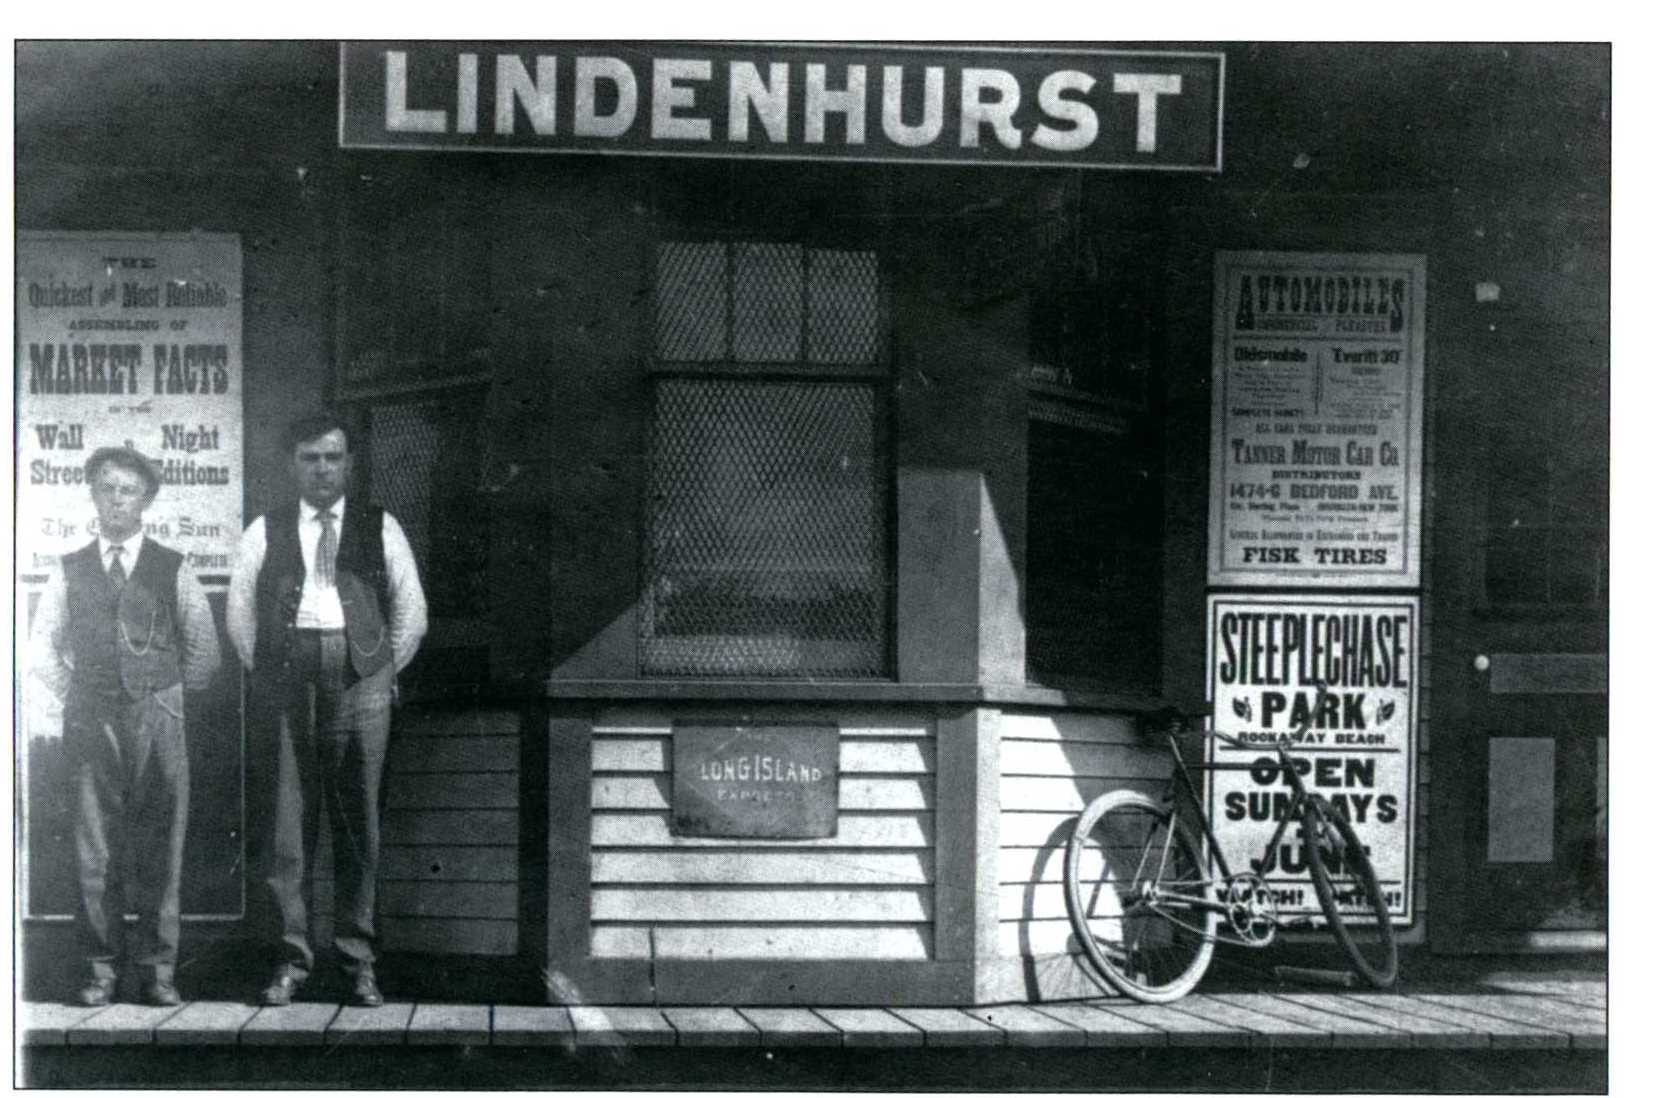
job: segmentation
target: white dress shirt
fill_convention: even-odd
[[[100,534],[97,538],[101,562],[105,572],[109,573],[114,560],[113,549],[118,545],[123,551],[121,555],[123,571],[129,579],[135,570],[145,539],[142,535],[130,537],[122,542],[115,542]]]
[[[391,606],[386,609],[396,671],[401,671],[413,658],[427,629],[427,608],[413,553],[402,527],[391,513],[383,512],[382,536]],[[248,526],[239,543],[231,577],[226,610],[226,627],[242,663],[252,669],[257,631],[256,588],[266,551],[265,518],[261,516]],[[318,520],[319,510],[301,499],[295,524],[306,573],[296,618],[297,627],[315,629],[343,629],[345,619],[336,586],[316,582],[315,562],[323,524]],[[342,536],[346,502],[343,496],[329,508],[335,516],[335,536]]]
[[[345,625],[344,612],[335,583],[320,583],[317,572],[318,552],[324,524],[321,520],[322,510],[301,499],[296,523],[305,571],[305,579],[296,617],[296,627],[306,629],[341,630]],[[346,500],[341,496],[327,511],[331,513],[336,541],[341,533]]]

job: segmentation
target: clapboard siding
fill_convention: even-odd
[[[520,731],[521,716],[515,711],[494,709],[453,709],[408,707],[398,711],[393,742],[398,738],[453,737],[477,738],[500,737],[518,738]]]
[[[401,710],[388,754],[378,904],[383,947],[393,951],[494,955],[513,954],[518,949],[518,878],[520,715],[511,711],[423,709]]]
[[[1006,885],[1023,885],[1032,882],[1063,882],[1067,829],[1062,842],[1043,847],[1003,848],[1000,853],[1001,884]],[[1082,880],[1101,880],[1103,869],[1103,856],[1097,849],[1089,846],[1083,853],[1081,871]]]
[[[1001,717],[1000,772],[999,949],[1002,956],[1034,956],[1079,951],[1070,931],[1063,895],[1064,852],[1075,817],[1093,797],[1131,787],[1158,797],[1165,788],[1171,765],[1164,751],[1143,742],[1131,717],[1081,714],[1007,713]]]
[[[685,837],[673,834],[668,811],[648,812],[594,812],[592,820],[591,845],[595,850],[611,848],[673,848],[677,849],[736,848],[763,850],[783,847],[813,850],[856,848],[887,848],[932,849],[934,842],[934,821],[932,812],[840,814],[835,836],[811,840]]]
[[[880,926],[641,926],[595,926],[591,943],[593,957],[615,958],[726,959],[735,957],[758,960],[829,960],[847,958],[866,960],[926,960],[932,956],[932,927],[916,925]]]
[[[931,720],[923,715],[890,713],[876,715],[844,713],[805,722],[837,725],[841,737],[905,738],[930,739],[935,735]],[[622,736],[655,736],[670,737],[674,721],[673,715],[664,710],[618,709],[603,712],[592,726],[593,737]],[[791,723],[802,718],[788,717]]]
[[[843,811],[930,810],[933,806],[933,781],[930,775],[916,777],[858,778],[840,777],[838,805]],[[609,809],[630,810],[667,810],[671,808],[672,780],[671,775],[627,776],[594,774],[592,808],[596,811]]]
[[[492,919],[386,917],[379,920],[382,944],[386,950],[396,951],[487,956],[511,956],[518,952],[518,928],[516,920]]]
[[[435,809],[431,810],[405,810],[389,809],[385,813],[383,831],[386,840],[401,845],[502,846],[516,847],[518,835],[519,816],[516,810]]]
[[[821,839],[685,838],[672,833],[672,715],[658,710],[620,708],[601,714],[592,729],[590,947],[595,958],[796,959],[927,959],[933,947],[935,864],[936,749],[930,721],[896,714],[860,715],[815,721],[840,726],[837,834]]]
[[[842,740],[839,750],[839,763],[842,774],[874,773],[885,774],[929,774],[935,772],[935,749],[930,742],[893,739]],[[593,771],[598,772],[623,773],[657,773],[671,771],[671,740],[661,736],[620,736],[596,741],[593,746]]]
[[[450,917],[515,919],[517,914],[517,885],[513,883],[487,882],[427,882],[383,881],[379,887],[379,911],[384,916]]]
[[[478,881],[513,882],[518,879],[518,853],[514,846],[483,847],[473,846],[383,846],[381,854],[380,880],[385,881]]]
[[[1147,746],[1012,740],[1003,740],[1001,752],[1001,773],[1005,776],[1070,776],[1113,779],[1150,773],[1167,764],[1164,750]]]
[[[405,774],[396,776],[387,784],[386,801],[387,807],[424,809],[439,808],[516,808],[518,801],[518,776],[516,772]]]
[[[835,923],[895,923],[932,921],[930,886],[825,889],[803,886],[793,888],[646,886],[609,886],[592,890],[592,918],[596,921],[698,922]]]
[[[519,768],[519,739],[516,735],[454,738],[420,737],[399,736],[394,737],[388,750],[387,768],[391,774],[517,772]]]
[[[1089,714],[1014,713],[1009,711],[1001,716],[1001,735],[1003,743],[1019,740],[1058,741],[1068,744],[1083,744],[1092,743],[1128,746],[1141,745],[1141,740],[1135,729],[1135,721],[1133,717]]]
[[[801,858],[796,851],[685,852],[679,851],[630,852],[602,850],[593,852],[592,877],[593,883],[648,884],[766,884],[867,885],[928,884],[935,880],[932,851],[883,852],[848,848],[831,857]]]
[[[1067,909],[1064,895],[1065,887],[1061,881],[1035,884],[1021,883],[1002,886],[1000,892],[1000,918],[1004,921],[1014,921],[1022,919],[1038,919],[1067,918]]]
[[[1081,946],[1074,938],[1068,917],[1053,919],[1027,920],[1006,920],[999,923],[999,944],[1000,954],[1007,957],[1048,955],[1062,953],[1081,953]]]

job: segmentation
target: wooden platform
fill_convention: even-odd
[[[1148,1006],[1111,998],[1067,1003],[929,1009],[721,1007],[696,1008],[475,1006],[394,1002],[373,1011],[312,1001],[281,1008],[259,1008],[231,1002],[191,1002],[173,1009],[120,1004],[97,1009],[28,1002],[19,1005],[18,1037],[25,1046],[196,1045],[557,1045],[565,1048],[634,1046],[721,1047],[920,1047],[1273,1048],[1606,1050],[1608,1001],[1604,982],[1535,978],[1450,989],[1412,990],[1397,993],[1272,991],[1197,993],[1169,1006]]]

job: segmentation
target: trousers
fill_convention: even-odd
[[[74,804],[74,838],[79,894],[76,922],[78,943],[91,977],[114,978],[123,953],[151,979],[172,981],[179,954],[180,889],[189,800],[189,768],[179,685],[134,702],[117,690],[97,691],[75,684],[65,708],[65,749],[69,760]],[[136,925],[129,941],[124,916],[129,907],[137,913]]]
[[[389,733],[392,667],[347,684],[348,639],[343,631],[299,630],[295,638],[291,670],[280,682],[255,683],[264,785],[260,879],[275,913],[277,962],[302,977],[314,967],[315,956],[310,939],[307,871],[314,865],[321,815],[327,815],[332,845],[334,896],[333,946],[347,974],[372,968],[376,956],[375,906],[380,849],[380,793]]]

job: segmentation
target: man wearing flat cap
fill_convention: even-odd
[[[79,897],[76,925],[85,978],[76,1001],[89,1006],[105,1005],[114,997],[123,948],[141,976],[141,998],[154,1006],[180,1002],[174,983],[179,944],[181,870],[189,802],[189,775],[184,722],[184,692],[204,690],[220,663],[216,630],[204,591],[182,555],[142,534],[143,516],[162,485],[152,462],[131,449],[105,446],[89,456],[84,471],[97,515],[96,540],[64,557],[44,589],[30,634],[30,671],[63,705],[64,749],[70,775]],[[127,936],[124,915],[130,906],[137,914],[135,933]]]

